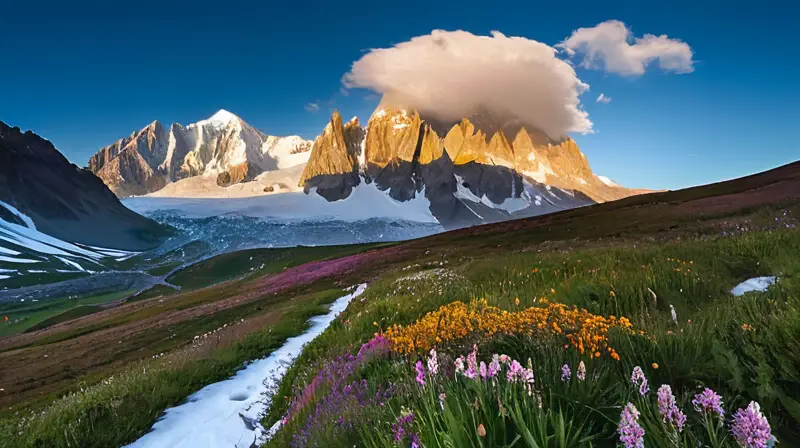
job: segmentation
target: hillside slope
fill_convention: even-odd
[[[23,133],[19,128],[0,123],[0,200],[30,218],[39,232],[70,242],[115,249],[132,250],[144,250],[154,247],[168,232],[154,221],[139,215],[122,205],[115,195],[92,173],[70,163],[50,142],[29,131]],[[15,214],[0,206],[0,218],[9,222],[21,224]]]

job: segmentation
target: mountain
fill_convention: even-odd
[[[446,229],[541,214],[627,197],[648,191],[623,188],[607,178],[593,174],[586,157],[571,138],[554,141],[534,128],[528,129],[513,120],[498,120],[488,112],[480,110],[456,123],[444,123],[434,120],[427,121],[415,110],[382,103],[363,128],[356,117],[345,124],[337,111],[313,145],[311,156],[298,183],[307,194],[317,194],[330,201],[346,199],[362,184],[371,185],[387,193],[395,201],[403,203],[422,196],[428,201],[431,212]]]
[[[297,136],[283,137],[269,136],[256,129],[237,116],[224,110],[220,110],[210,118],[185,126],[173,122],[168,130],[157,121],[102,149],[90,158],[88,168],[104,181],[118,197],[137,196],[159,191],[169,184],[184,179],[200,176],[216,179],[217,185],[224,187],[255,179],[261,173],[288,168],[305,163],[310,153],[311,143]]]
[[[97,176],[70,163],[50,142],[29,131],[23,133],[18,127],[11,127],[0,121],[0,225],[0,235],[6,241],[24,247],[35,245],[38,237],[56,239],[84,245],[126,250],[144,250],[156,246],[167,231],[157,223],[137,214],[125,207]],[[1,253],[16,255],[19,251],[5,248]],[[23,235],[36,233],[37,238],[29,239]]]

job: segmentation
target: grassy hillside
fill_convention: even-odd
[[[784,447],[800,437],[800,317],[798,313],[800,256],[800,163],[767,173],[707,187],[648,195],[536,218],[465,229],[396,245],[268,250],[223,255],[177,273],[169,281],[184,285],[182,293],[159,287],[122,306],[0,340],[0,403],[4,413],[0,431],[0,445],[21,446],[110,446],[128,443],[148,429],[160,411],[208,383],[230,374],[244,360],[265,355],[288,335],[301,331],[303,320],[350,285],[370,282],[363,299],[353,303],[322,336],[311,344],[283,380],[264,423],[287,421],[269,446],[410,446],[417,438],[425,446],[615,446],[621,411],[629,401],[641,414],[637,423],[647,432],[647,446],[736,446],[728,428],[735,411],[756,400]],[[476,346],[475,362],[491,366],[492,354],[504,354],[520,362],[515,382],[507,380],[511,362],[502,364],[498,381],[475,381],[454,373],[457,357],[468,359]],[[722,395],[726,416],[722,426],[708,413],[709,432],[690,400],[706,386]],[[688,418],[681,433],[660,419],[655,394],[662,384],[669,384],[679,410]],[[735,299],[728,291],[742,280],[761,275],[776,275],[779,281],[767,291]],[[640,367],[652,390],[640,397],[630,378],[634,367]],[[433,376],[428,361],[435,346],[440,370]],[[195,335],[213,334],[199,349],[192,342]],[[570,368],[569,380],[561,381],[564,364]],[[582,361],[587,377],[577,379]]]

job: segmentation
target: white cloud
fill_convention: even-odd
[[[573,32],[571,36],[555,47],[564,50],[570,58],[582,55],[581,67],[601,70],[622,75],[639,75],[644,74],[648,65],[657,60],[660,68],[666,71],[678,73],[689,73],[693,71],[693,51],[687,43],[662,35],[645,34],[642,38],[634,38],[632,32],[622,21],[608,20],[590,28],[581,28]]]
[[[319,104],[315,103],[309,103],[304,106],[304,107],[306,111],[313,113],[317,112],[320,108]]]
[[[589,86],[580,80],[571,65],[557,57],[558,50],[545,44],[522,37],[508,37],[496,31],[490,36],[477,36],[467,32],[434,30],[431,34],[420,36],[386,49],[373,49],[353,64],[351,70],[343,78],[343,84],[349,88],[366,88],[385,95],[394,103],[418,109],[423,115],[445,121],[456,121],[483,107],[494,113],[515,115],[525,124],[538,128],[554,139],[563,137],[569,132],[592,132],[592,124],[586,112],[582,110],[579,97]]]
[[[607,96],[603,93],[602,93],[597,97],[596,102],[606,104],[611,102],[612,100],[612,98]]]

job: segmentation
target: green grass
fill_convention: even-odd
[[[62,273],[53,272],[49,273],[27,273],[23,275],[14,275],[7,279],[3,279],[0,284],[3,288],[14,289],[60,282],[87,276],[89,274],[83,273]],[[53,267],[37,264],[36,263],[35,267],[41,270],[52,269],[64,269],[65,265]],[[0,265],[0,268],[9,269],[19,269],[20,264],[9,264],[5,265]]]
[[[91,314],[87,311],[96,312],[99,307],[92,306],[120,299],[134,292],[129,290],[72,299],[68,298],[42,299],[44,300],[6,303],[0,307],[0,315],[8,316],[8,322],[0,323],[0,337],[40,329],[58,322],[62,322],[83,315]],[[70,310],[81,308],[83,309],[69,314]],[[69,317],[74,313],[74,317]]]
[[[313,261],[341,257],[354,254],[378,247],[388,246],[390,244],[364,244],[358,245],[280,248],[276,249],[252,249],[220,255],[198,263],[174,273],[167,279],[169,283],[180,286],[185,289],[196,289],[238,278],[244,278],[265,275],[278,272],[284,269]]]
[[[31,332],[43,329],[59,323],[65,322],[71,320],[98,312],[103,310],[102,307],[89,305],[81,305],[44,320],[29,328],[24,332]]]
[[[98,383],[80,389],[55,402],[46,409],[27,415],[23,414],[0,421],[0,446],[19,447],[64,447],[68,446],[97,447],[117,446],[131,442],[148,430],[163,409],[178,404],[193,392],[208,384],[228,377],[241,367],[244,361],[265,357],[290,337],[304,331],[311,316],[324,313],[326,305],[342,295],[342,290],[327,290],[304,297],[299,297],[294,300],[278,323],[251,334],[243,340],[228,347],[217,349],[210,358],[198,359],[185,358],[182,353],[135,363]],[[21,416],[27,417],[21,428],[17,426]]]
[[[445,263],[432,276],[398,282],[398,278],[431,268],[423,265],[389,273],[371,284],[362,301],[355,302],[347,309],[347,323],[336,322],[309,346],[286,375],[264,424],[269,425],[283,416],[295,391],[311,380],[321,366],[345,352],[353,353],[380,328],[409,323],[447,303],[485,297],[491,304],[510,311],[534,305],[538,297],[584,308],[596,314],[626,316],[649,337],[612,333],[612,342],[622,360],[584,358],[592,371],[601,370],[602,397],[586,398],[559,389],[558,368],[565,362],[575,366],[581,358],[560,343],[547,343],[519,338],[470,339],[441,349],[450,357],[467,353],[473,341],[481,345],[482,361],[492,352],[506,353],[523,360],[531,356],[548,409],[512,415],[510,398],[507,417],[501,417],[489,396],[480,421],[475,420],[474,392],[452,390],[457,384],[442,385],[462,400],[452,402],[452,415],[425,420],[417,429],[425,446],[504,446],[519,436],[517,446],[574,446],[581,437],[598,437],[593,446],[612,446],[621,405],[634,399],[627,381],[635,364],[644,367],[654,390],[661,384],[670,384],[698,434],[703,431],[688,401],[701,385],[722,393],[729,413],[753,400],[758,400],[782,443],[797,439],[800,422],[800,232],[786,230],[752,233],[726,238],[705,238],[665,244],[563,251],[485,253],[479,256],[459,244],[445,256],[427,260]],[[349,431],[339,429],[323,418],[309,429],[329,446],[391,446],[391,424],[404,406],[420,415],[434,415],[439,401],[426,402],[416,394],[412,368],[402,356],[374,362],[365,372],[356,372],[350,380],[367,379],[372,389],[390,383],[401,385],[388,406],[348,415],[355,427]],[[734,299],[728,291],[742,280],[761,275],[779,275],[780,282],[765,292]],[[303,413],[281,430],[269,446],[286,446],[294,433],[303,427],[316,402],[325,398],[323,391]],[[649,421],[653,433],[647,446],[669,446],[657,421]],[[580,399],[599,412],[587,414],[571,404]],[[481,421],[490,434],[480,439],[474,430]],[[541,444],[550,436],[566,437],[566,443]],[[679,321],[677,325],[670,318],[670,305],[675,307]],[[368,438],[362,428],[384,428]],[[467,428],[469,433],[454,439],[457,428]],[[742,324],[753,326],[754,331],[743,330]]]

